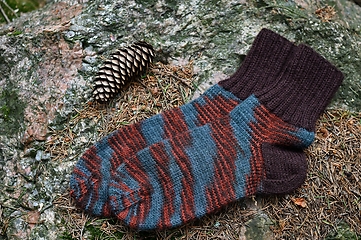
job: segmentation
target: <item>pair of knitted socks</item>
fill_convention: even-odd
[[[343,74],[321,56],[305,45],[296,46],[284,38],[269,30],[263,29],[256,38],[247,57],[235,74],[229,78],[212,87],[197,99],[178,108],[169,110],[138,123],[121,128],[101,140],[86,151],[75,166],[70,182],[71,194],[79,206],[91,214],[105,216],[115,216],[131,227],[142,229],[161,229],[177,226],[210,213],[233,201],[256,194],[275,194],[288,193],[301,186],[306,177],[307,165],[303,149],[310,145],[314,138],[315,122],[323,111],[342,82]]]

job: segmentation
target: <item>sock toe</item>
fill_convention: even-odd
[[[75,167],[70,180],[70,194],[73,198],[75,200],[75,204],[86,212],[92,215],[108,217],[111,216],[110,206],[108,202],[108,187],[103,184],[99,181],[99,177],[92,174],[86,167],[81,159]]]
[[[148,178],[140,171],[133,171],[137,169],[133,167],[139,163],[135,157],[131,162],[123,163],[116,169],[116,174],[113,175],[109,183],[109,203],[111,207],[113,212],[116,216],[120,214],[125,210],[125,211],[149,196],[152,190],[150,186],[146,180]],[[138,168],[142,169],[141,168],[138,164]]]
[[[109,164],[112,152],[107,143],[109,137],[106,137],[90,148],[85,152],[75,166],[70,179],[70,193],[77,205],[83,209],[88,213],[98,216],[110,216],[110,209],[108,201],[108,188],[110,176],[109,168],[110,169]]]

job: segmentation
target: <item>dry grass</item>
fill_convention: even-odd
[[[112,219],[105,219],[92,217],[85,214],[80,210],[75,207],[68,192],[58,198],[54,203],[64,221],[68,233],[75,239],[112,239],[144,239],[230,239],[240,239],[244,234],[246,230],[245,222],[251,219],[257,212],[256,210],[245,209],[245,206],[237,203],[231,204],[219,212],[205,217],[187,224],[175,229],[160,231],[142,232],[138,232],[125,226],[119,221]],[[93,233],[92,237],[85,235],[85,229]]]
[[[104,105],[96,103],[88,103],[88,107],[80,111],[78,115],[74,120],[75,123],[81,119],[88,118],[102,121],[98,130],[102,134],[99,136],[104,136],[121,127],[144,119],[154,115],[164,110],[176,107],[181,105],[188,101],[191,96],[191,91],[193,88],[192,82],[193,78],[193,67],[191,61],[187,66],[181,67],[170,66],[159,63],[154,64],[150,69],[149,74],[140,81],[134,83],[129,86],[126,91],[121,94],[120,98],[117,99],[115,105],[112,109],[107,108],[108,104]]]
[[[257,208],[245,206],[245,202],[233,203],[221,211],[178,228],[165,231],[143,232],[136,232],[124,226],[120,222],[113,219],[101,219],[88,216],[74,206],[68,192],[59,197],[54,203],[65,223],[69,236],[78,239],[85,239],[90,238],[84,232],[93,232],[93,239],[239,239],[244,235],[247,228],[247,223],[255,214],[266,213],[274,223],[271,228],[274,239],[321,239],[335,230],[341,222],[346,222],[354,231],[361,235],[361,195],[360,191],[361,169],[361,114],[354,114],[339,110],[326,111],[318,123],[317,128],[316,140],[306,152],[309,165],[308,177],[304,185],[293,194],[284,196],[274,196],[261,198]],[[150,73],[140,82],[133,83],[117,100],[114,108],[109,109],[104,106],[93,104],[86,105],[71,121],[74,125],[82,119],[90,119],[99,123],[98,132],[103,136],[122,126],[138,121],[158,113],[165,109],[178,106],[189,100],[192,92],[192,65],[181,67],[169,66],[158,63],[151,68]],[[72,141],[74,135],[67,130],[60,132],[54,132],[54,139],[69,139],[64,145],[57,141],[48,145],[48,150],[63,157]]]
[[[322,22],[328,22],[332,20],[335,16],[336,14],[335,8],[332,6],[327,6],[320,8],[315,11],[315,15],[316,14],[318,18],[320,18]]]
[[[355,114],[340,110],[333,110],[326,112],[318,123],[316,140],[307,150],[309,171],[307,180],[303,186],[293,194],[292,198],[299,198],[304,200],[307,206],[303,208],[293,203],[291,197],[272,197],[264,199],[265,210],[273,219],[277,221],[277,227],[274,228],[277,238],[290,238],[297,236],[302,239],[322,239],[333,230],[337,230],[337,226],[345,221],[356,232],[360,235],[361,231],[361,128],[361,113]]]
[[[69,155],[70,146],[74,144],[74,140],[77,134],[73,132],[73,126],[77,124],[83,119],[87,119],[96,123],[100,138],[121,127],[141,120],[157,114],[162,111],[168,109],[182,105],[190,99],[193,88],[193,64],[189,61],[189,65],[178,67],[166,65],[159,63],[154,64],[149,70],[149,72],[142,80],[131,83],[125,91],[120,94],[119,98],[108,104],[101,104],[94,102],[87,102],[81,110],[74,109],[77,113],[68,123],[64,129],[60,130],[55,130],[51,129],[51,134],[46,143],[46,151],[52,154],[53,160],[64,159]]]

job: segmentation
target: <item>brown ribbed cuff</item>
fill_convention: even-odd
[[[343,79],[343,74],[334,66],[324,58],[309,47],[301,44],[297,49],[292,59],[283,72],[275,82],[266,88],[259,92],[255,93],[261,103],[265,105],[268,109],[287,122],[299,127],[302,127],[310,131],[314,131],[316,121],[330,102],[335,93],[341,84]]]
[[[296,46],[285,38],[270,30],[266,29],[262,29],[255,39],[249,52],[239,69],[229,78],[220,82],[219,85],[231,92],[238,97],[243,100],[245,99],[253,93],[259,91],[273,82],[282,71],[296,47]]]

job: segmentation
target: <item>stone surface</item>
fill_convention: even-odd
[[[332,16],[329,22],[322,22],[315,13],[317,4],[310,0],[284,1],[207,1],[197,0],[173,1],[155,0],[85,1],[68,0],[64,1],[51,1],[42,9],[23,15],[9,24],[0,26],[0,126],[0,176],[2,180],[0,191],[0,235],[16,239],[55,239],[64,229],[52,203],[54,199],[63,193],[68,186],[69,175],[78,157],[89,145],[98,139],[96,124],[83,121],[74,126],[67,126],[69,120],[76,115],[76,110],[90,99],[91,81],[105,57],[109,56],[115,49],[129,44],[136,40],[146,40],[155,47],[159,61],[180,63],[193,59],[199,83],[203,89],[233,73],[244,58],[254,38],[263,27],[271,28],[298,44],[307,43],[341,69],[345,75],[345,82],[337,94],[332,107],[361,111],[361,20],[361,8],[350,1],[323,1],[324,5],[334,6],[337,14]],[[45,141],[58,141],[51,132],[71,128],[63,142],[66,150],[65,158],[55,160],[46,151]],[[256,226],[266,218],[261,215],[251,224]],[[66,143],[71,138],[72,146]]]

